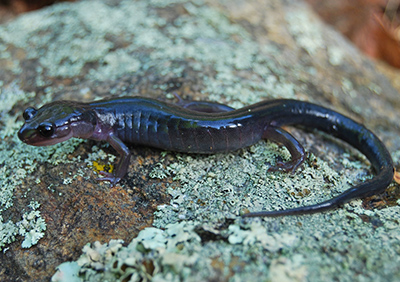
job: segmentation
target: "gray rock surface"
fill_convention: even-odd
[[[52,100],[65,99],[88,101],[105,97],[140,95],[173,101],[174,90],[185,99],[218,101],[238,108],[264,99],[293,98],[310,101],[335,109],[364,123],[386,143],[397,165],[399,161],[399,95],[389,79],[343,37],[326,25],[301,1],[243,1],[164,0],[112,1],[98,0],[60,4],[22,15],[10,22],[0,26],[0,151],[0,180],[1,192],[0,243],[1,281],[47,281],[54,275],[57,266],[66,261],[77,261],[62,265],[52,280],[77,281],[78,274],[89,281],[129,281],[161,280],[176,281],[245,281],[255,276],[265,281],[393,281],[400,279],[398,185],[393,184],[386,193],[363,201],[356,200],[337,210],[315,215],[243,221],[238,216],[242,210],[280,209],[319,202],[339,193],[371,174],[367,161],[356,151],[324,134],[295,128],[289,128],[311,154],[308,160],[296,174],[266,173],[268,163],[289,156],[286,150],[266,141],[236,152],[207,156],[177,154],[144,147],[130,147],[133,155],[128,176],[115,189],[95,181],[98,166],[114,164],[115,152],[107,145],[89,141],[73,140],[56,146],[35,148],[22,144],[15,135],[22,123],[21,112],[29,105],[39,106]]]

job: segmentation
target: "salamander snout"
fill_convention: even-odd
[[[54,141],[49,141],[55,137],[54,135],[57,127],[53,124],[48,122],[43,122],[37,126],[33,126],[27,123],[25,123],[19,131],[18,134],[19,139],[25,143],[32,145],[49,145],[54,144]]]
[[[21,141],[25,143],[29,143],[28,140],[30,140],[35,133],[36,135],[36,130],[27,128],[26,123],[18,132],[18,137]]]

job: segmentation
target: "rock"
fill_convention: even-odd
[[[0,27],[0,97],[3,102],[0,106],[1,163],[1,205],[0,237],[4,244],[0,259],[2,268],[0,281],[48,281],[61,263],[78,259],[84,246],[88,243],[99,241],[103,244],[113,239],[121,239],[127,243],[138,235],[139,231],[153,224],[161,229],[180,220],[203,226],[206,221],[214,228],[228,217],[227,224],[237,217],[239,204],[248,203],[250,208],[287,207],[294,198],[302,204],[331,195],[319,187],[329,179],[335,184],[349,185],[366,175],[367,166],[363,159],[351,157],[347,148],[318,135],[295,129],[290,131],[318,158],[319,170],[309,166],[292,179],[283,173],[256,179],[250,177],[265,166],[264,143],[243,151],[221,156],[191,156],[168,153],[164,156],[160,150],[131,146],[132,158],[128,176],[115,188],[95,182],[95,166],[114,163],[115,152],[109,146],[91,141],[73,141],[50,147],[29,147],[16,139],[16,132],[22,123],[21,113],[26,106],[39,106],[50,101],[64,99],[87,101],[104,97],[140,95],[173,101],[173,91],[188,100],[212,100],[238,107],[265,99],[292,98],[311,101],[335,109],[364,123],[385,141],[398,164],[399,134],[399,98],[390,81],[365,57],[338,33],[320,21],[308,6],[299,1],[208,1],[108,1],[98,0],[72,3],[62,3],[23,15]],[[256,240],[242,248],[260,247],[252,262],[237,254],[242,245],[228,246],[236,254],[231,265],[217,255],[210,260],[210,269],[226,280],[233,275],[268,275],[270,266],[289,261],[283,269],[295,265],[303,278],[316,267],[335,262],[322,251],[330,246],[336,260],[346,260],[345,247],[334,248],[334,241],[325,239],[336,232],[355,232],[348,239],[358,238],[357,248],[349,254],[368,253],[372,259],[392,248],[396,237],[391,233],[383,246],[366,249],[375,237],[363,238],[362,232],[370,232],[373,227],[348,218],[344,210],[337,210],[331,218],[327,214],[304,217],[290,217],[278,220],[282,227],[267,219],[258,230],[267,230],[273,238],[298,231],[296,244],[285,246],[287,253],[297,253],[306,248],[310,251],[299,259],[281,259],[279,254],[265,252]],[[262,185],[279,186],[279,179],[294,189],[295,198],[282,188],[273,194]],[[396,261],[385,255],[377,266],[387,263],[385,275],[394,274]],[[315,272],[310,277],[335,279],[338,270],[333,267],[332,272]],[[37,244],[27,249],[21,247],[30,230],[37,240],[28,241]],[[225,235],[211,236],[219,249],[228,244]],[[292,183],[308,184],[315,198],[307,199],[308,192]],[[24,215],[34,213],[23,232],[19,231]],[[349,259],[344,275],[350,275],[357,265]],[[320,241],[306,240],[308,235],[317,234],[323,228]],[[251,194],[250,183],[264,188],[257,194]],[[381,274],[373,266],[368,265],[370,272],[362,275]],[[388,214],[374,214],[382,220],[392,220]],[[240,266],[242,273],[235,273],[235,266]],[[352,212],[363,213],[355,208],[347,207]],[[216,167],[227,170],[223,176]],[[254,272],[255,265],[266,265]],[[339,172],[345,168],[351,171],[347,174]],[[199,252],[198,243],[192,250]],[[314,261],[320,254],[321,262]],[[48,225],[44,229],[41,219]],[[199,253],[196,257],[207,256]]]

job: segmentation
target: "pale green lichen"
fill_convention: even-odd
[[[297,45],[301,47],[312,57],[318,55],[325,56],[331,65],[337,66],[349,60],[354,60],[356,56],[349,55],[348,50],[342,47],[347,43],[332,30],[323,25],[316,15],[312,11],[302,4],[290,8],[285,18],[288,24],[288,29]]]
[[[25,237],[22,243],[22,248],[28,248],[35,244],[44,236],[44,232],[42,232],[46,230],[46,224],[44,220],[40,215],[40,211],[36,210],[41,206],[38,202],[32,201],[29,206],[32,210],[28,213],[23,214],[23,219],[15,224],[18,229],[18,234]]]
[[[11,221],[4,222],[2,216],[0,216],[0,250],[6,251],[8,249],[3,247],[7,246],[6,245],[11,243],[15,241],[15,238],[18,233],[18,229],[15,223]]]
[[[51,280],[53,282],[63,282],[61,281],[70,282],[80,282],[83,280],[77,276],[79,276],[79,271],[81,268],[78,264],[77,262],[65,262],[56,267],[57,271],[53,276]]]
[[[398,280],[399,248],[389,249],[382,253],[380,251],[386,244],[396,244],[399,239],[397,229],[399,225],[395,218],[398,211],[397,206],[390,217],[392,224],[388,227],[378,228],[372,233],[367,233],[371,226],[357,217],[349,217],[338,226],[332,223],[339,218],[325,217],[324,228],[313,229],[313,234],[308,233],[317,221],[311,217],[303,217],[301,222],[283,219],[278,222],[268,219],[268,223],[257,219],[250,222],[237,222],[230,224],[228,229],[215,228],[205,223],[189,221],[165,225],[163,230],[156,228],[147,228],[139,233],[126,247],[121,240],[112,240],[107,244],[95,243],[86,245],[80,258],[75,262],[64,263],[54,276],[52,281],[68,281],[62,277],[74,275],[85,281],[177,281],[208,281],[214,279],[236,281],[248,281],[257,277],[262,277],[267,281],[324,281],[329,280],[352,281],[384,281],[388,279]],[[358,278],[354,280],[354,272],[358,273]],[[208,240],[216,235],[219,239]],[[327,251],[321,253],[321,248]],[[203,238],[204,232],[208,232]]]
[[[34,97],[35,93],[27,93],[21,90],[18,86],[17,82],[13,82],[9,85],[7,87],[3,85],[5,83],[1,81],[0,82],[0,112],[2,115],[10,109],[10,105],[14,105],[16,102],[24,100],[26,101],[28,99]],[[11,130],[6,130],[2,129],[2,133],[6,135],[4,135],[0,136],[2,138],[9,136]],[[10,123],[12,122],[9,122],[9,123],[5,123],[6,125]]]
[[[296,69],[291,63],[283,60],[276,64],[270,59],[272,46],[260,47],[240,25],[232,24],[226,16],[213,8],[202,5],[202,1],[192,3],[187,1],[170,1],[168,5],[175,3],[182,5],[188,14],[178,17],[172,25],[166,25],[165,19],[156,15],[155,11],[151,9],[152,1],[122,1],[119,7],[111,7],[99,1],[78,3],[78,5],[63,4],[52,6],[52,14],[47,14],[43,21],[45,11],[39,11],[17,19],[5,28],[0,28],[0,36],[6,44],[11,44],[26,49],[28,58],[37,58],[40,63],[40,70],[36,79],[38,85],[46,85],[43,73],[53,76],[72,77],[80,74],[84,66],[96,62],[93,67],[89,69],[87,78],[97,80],[114,79],[120,76],[153,68],[162,75],[174,73],[178,76],[182,76],[182,64],[169,64],[174,60],[188,62],[190,66],[201,71],[206,66],[211,66],[217,73],[212,77],[204,76],[205,87],[202,91],[210,95],[208,99],[219,100],[223,96],[228,100],[242,101],[237,106],[259,101],[264,95],[294,98],[295,86],[289,82],[291,74],[287,70]],[[116,47],[106,36],[117,35],[120,41],[130,43],[123,47]],[[254,71],[247,78],[234,75],[239,70]],[[24,31],[15,36],[10,33],[22,27]],[[43,30],[41,37],[31,35]],[[88,30],[80,27],[83,21]],[[159,89],[166,89],[161,84]],[[82,21],[74,21],[78,17]],[[67,9],[69,13],[63,13]]]
[[[93,245],[87,244],[83,249],[83,255],[77,260],[77,264],[81,267],[79,271],[79,277],[86,281],[115,281],[116,277],[121,281],[125,279],[131,281],[157,281],[166,280],[175,281],[186,278],[190,278],[192,273],[198,272],[200,266],[210,268],[209,262],[199,255],[196,251],[201,248],[201,239],[193,230],[195,226],[190,223],[181,223],[167,226],[165,231],[155,228],[147,228],[139,233],[139,234],[127,247],[123,247],[121,240],[112,240],[107,244],[101,244],[96,241]],[[57,277],[64,277],[60,268],[51,281],[68,281]]]
[[[286,15],[286,19],[288,23],[288,28],[296,42],[300,46],[311,55],[315,55],[319,51],[326,49],[325,41],[323,37],[321,27],[321,23],[310,11],[303,6],[299,6],[290,11]]]
[[[228,229],[229,230],[228,235],[229,233],[228,241],[232,244],[242,244],[248,246],[252,246],[258,243],[264,249],[268,251],[273,253],[285,248],[289,247],[293,247],[298,244],[299,239],[296,235],[288,233],[277,234],[269,235],[268,232],[267,227],[262,225],[257,221],[253,221],[247,229],[243,229],[238,225],[230,225]]]
[[[355,175],[361,178],[366,176],[365,166],[360,162],[344,163],[348,168],[344,171],[335,171],[325,161],[315,158],[317,169],[305,163],[302,170],[292,175],[279,172],[274,173],[268,172],[268,168],[273,165],[277,157],[289,158],[287,150],[271,143],[261,142],[247,149],[229,154],[220,154],[209,156],[178,155],[178,161],[166,167],[160,165],[155,167],[151,175],[156,176],[172,175],[174,180],[179,181],[180,185],[176,187],[170,186],[167,191],[172,197],[171,204],[167,206],[160,206],[155,218],[154,225],[160,228],[167,223],[182,220],[193,220],[217,222],[229,218],[236,218],[244,210],[254,211],[283,209],[312,204],[332,197],[349,188],[355,181]]]
[[[94,243],[86,245],[83,249],[83,254],[76,262],[64,263],[63,266],[77,264],[81,267],[77,274],[75,267],[71,270],[66,267],[59,269],[51,281],[68,281],[59,277],[67,277],[67,273],[75,273],[84,281],[192,281],[202,281],[209,280],[213,277],[219,279],[230,276],[229,263],[239,265],[246,262],[241,258],[235,262],[235,254],[239,249],[240,243],[232,245],[222,242],[204,242],[196,232],[196,224],[190,221],[166,225],[164,230],[153,228],[147,228],[142,231],[125,248],[120,240],[112,240],[107,244]],[[258,269],[253,266],[243,268],[242,278],[257,273],[265,273],[266,265]],[[263,249],[262,244],[258,244],[257,238],[248,248]],[[261,227],[259,223],[252,223],[253,228]],[[249,251],[245,257],[249,260],[252,255]],[[281,250],[287,248],[285,244],[278,248]]]
[[[132,56],[127,54],[125,51],[117,50],[118,51],[108,53],[104,56],[103,61],[104,59],[104,65],[97,70],[91,70],[90,75],[99,79],[103,78],[104,79],[112,79],[120,76],[130,72],[134,73],[140,69],[140,61],[136,59]]]
[[[20,235],[24,237],[22,244],[22,248],[28,248],[36,244],[44,236],[44,232],[46,229],[46,224],[44,220],[40,215],[40,211],[36,210],[41,206],[37,201],[32,201],[29,206],[30,211],[23,214],[21,221],[15,223],[10,221],[3,223],[3,218],[4,217],[0,216],[0,250],[4,248],[4,252],[7,250],[6,245],[15,241],[17,236]]]

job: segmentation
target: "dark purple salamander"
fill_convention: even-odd
[[[130,97],[105,100],[89,103],[83,103],[68,101],[58,101],[45,105],[39,109],[27,108],[23,115],[25,123],[18,133],[19,138],[25,143],[36,146],[52,145],[66,140],[72,137],[108,141],[121,156],[114,175],[106,172],[101,172],[104,177],[99,181],[110,181],[113,185],[126,175],[130,160],[130,151],[124,143],[142,144],[173,151],[208,154],[219,152],[228,152],[251,145],[262,139],[266,139],[283,144],[290,152],[292,159],[285,163],[280,162],[269,170],[280,169],[293,172],[305,161],[305,150],[294,137],[280,127],[284,125],[302,125],[312,128],[316,128],[347,142],[365,155],[370,162],[376,174],[374,178],[352,187],[336,197],[318,204],[279,211],[264,211],[244,214],[245,217],[294,215],[322,212],[336,207],[356,198],[364,197],[384,191],[391,182],[394,174],[394,166],[390,155],[384,144],[370,131],[362,125],[334,111],[311,103],[294,100],[279,100],[265,101],[236,110],[218,103],[204,102],[193,102],[176,105],[141,97]]]

